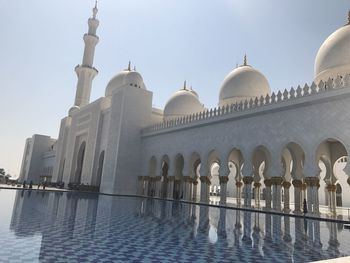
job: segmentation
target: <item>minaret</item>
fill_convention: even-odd
[[[78,80],[74,105],[71,109],[69,114],[76,109],[78,109],[88,104],[90,100],[90,95],[92,86],[92,82],[94,78],[98,73],[97,69],[93,67],[93,62],[94,58],[95,48],[99,40],[98,36],[96,34],[97,29],[99,25],[99,20],[95,19],[98,12],[97,5],[97,0],[93,9],[93,16],[90,18],[88,20],[89,29],[87,34],[83,37],[85,44],[83,59],[82,64],[75,67],[75,71],[77,75]]]

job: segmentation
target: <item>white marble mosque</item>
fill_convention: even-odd
[[[92,83],[99,71],[93,66],[95,48],[99,41],[97,30],[99,23],[97,16],[98,10],[96,5],[88,22],[88,33],[84,35],[85,47],[82,64],[75,68],[78,79],[74,103],[60,123],[58,140],[42,135],[34,135],[26,141],[19,181],[32,181],[36,183],[45,180],[53,182],[64,182],[66,187],[70,184],[91,186],[103,193],[113,194],[144,195],[165,198],[207,202],[216,198],[224,205],[231,200],[242,206],[273,209],[279,211],[301,212],[305,198],[310,213],[319,214],[320,205],[328,206],[330,213],[336,213],[337,207],[350,206],[349,180],[350,170],[347,160],[350,149],[350,50],[350,20],[330,35],[321,46],[316,56],[314,81],[294,88],[272,92],[268,81],[263,74],[252,66],[245,55],[242,65],[235,68],[225,77],[218,93],[218,107],[206,108],[200,101],[198,94],[186,84],[173,94],[162,110],[152,107],[152,91],[146,86],[140,73],[129,66],[111,78],[102,97],[90,102]]]

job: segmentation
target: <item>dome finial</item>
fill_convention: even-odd
[[[350,9],[348,12],[348,25],[350,25]]]
[[[93,18],[95,19],[98,12],[98,8],[97,7],[98,1],[96,0],[95,3],[95,5],[93,9]]]
[[[131,71],[131,61],[129,61],[127,70],[130,71]]]
[[[184,82],[183,90],[184,90],[188,89],[186,87],[186,79]]]
[[[247,55],[245,53],[244,58],[244,64],[242,65],[247,66]]]
[[[136,71],[136,65],[134,65],[133,71]]]

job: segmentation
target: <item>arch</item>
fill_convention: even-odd
[[[318,164],[321,160],[325,164],[325,168],[327,169],[324,173],[324,180],[327,184],[334,184],[339,178],[340,174],[335,171],[335,166],[340,159],[347,160],[348,154],[346,149],[343,143],[336,139],[332,138],[328,138],[319,144],[316,151],[316,161]],[[345,166],[342,170],[344,171]],[[322,169],[321,172],[322,174]]]
[[[99,189],[100,187],[102,175],[103,170],[104,160],[105,151],[103,150],[100,154],[98,164],[97,174],[96,181],[96,185]]]
[[[303,169],[305,161],[305,153],[302,147],[297,143],[293,142],[290,142],[284,146],[281,153],[282,159],[282,163],[284,162],[285,167],[284,174],[283,173],[284,178],[288,180],[288,178],[290,174],[292,180],[293,179],[302,180],[304,176],[303,171]]]
[[[193,152],[191,155],[190,160],[190,172],[189,176],[194,179],[198,178],[199,176],[198,172],[197,172],[199,167],[201,163],[201,159],[199,154],[197,152]]]
[[[272,175],[267,174],[271,164],[271,154],[268,149],[265,146],[261,145],[255,148],[252,155],[252,164],[253,168],[254,180],[255,182],[259,182],[261,178],[265,178],[266,179]]]
[[[348,153],[343,143],[337,139],[333,138],[327,138],[321,142],[318,146],[316,150],[316,161],[320,169],[320,185],[321,193],[325,193],[324,198],[320,198],[321,202],[324,201],[323,205],[328,205],[330,210],[334,213],[336,213],[336,206],[349,205],[349,199],[350,195],[346,190],[343,194],[342,187],[347,184],[348,177],[345,172],[345,168],[347,164]],[[335,192],[331,190],[335,187]]]
[[[242,152],[237,148],[233,148],[228,155],[227,161],[228,167],[230,172],[229,177],[233,177],[237,182],[240,182],[242,178],[241,171],[244,160]]]
[[[83,167],[85,154],[86,143],[87,142],[83,141],[80,146],[79,149],[77,157],[77,161],[75,173],[74,179],[75,178],[74,182],[78,184],[81,184],[82,175],[82,171]]]

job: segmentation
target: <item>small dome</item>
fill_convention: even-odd
[[[223,106],[225,105],[234,103],[248,99],[248,100],[253,99],[256,97],[265,96],[271,92],[269,84],[267,80],[264,75],[257,70],[250,66],[246,64],[246,57],[245,62],[242,66],[238,67],[229,73],[224,80],[221,87],[219,98],[219,106]]]
[[[111,96],[115,91],[116,90],[124,86],[128,86],[138,88],[146,89],[146,87],[143,81],[141,74],[134,70],[127,69],[122,71],[116,75],[110,80],[108,84],[105,92],[105,96]]]
[[[196,93],[191,89],[187,89],[185,85],[184,88],[179,90],[173,94],[166,104],[164,110],[164,118],[167,119],[171,119],[195,113],[198,113],[204,110],[204,106],[200,103],[197,93]]]
[[[350,20],[349,23],[337,30],[328,37],[323,43],[318,51],[315,61],[315,82],[317,83],[321,80],[326,81],[330,78],[336,78],[338,74],[342,76],[350,73]]]

